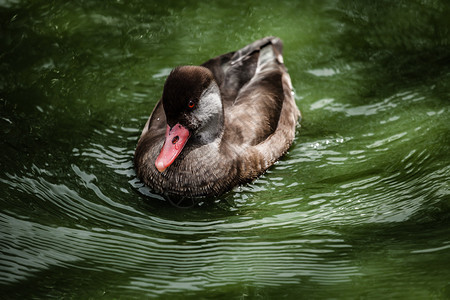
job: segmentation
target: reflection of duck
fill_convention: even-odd
[[[165,83],[161,100],[156,105],[141,134],[135,153],[134,163],[139,178],[156,192],[168,195],[177,195],[191,197],[215,196],[227,191],[239,184],[251,181],[260,175],[287,151],[294,139],[296,123],[300,115],[293,98],[290,78],[283,63],[281,39],[273,37],[266,37],[251,44],[238,51],[225,54],[212,59],[199,66],[184,66],[173,69]]]

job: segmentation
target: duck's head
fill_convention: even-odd
[[[171,72],[166,81],[163,89],[162,102],[167,122],[165,138],[164,144],[155,162],[155,166],[161,173],[171,165],[182,151],[189,139],[195,139],[196,142],[205,144],[214,141],[221,132],[223,123],[223,110],[219,87],[215,81],[213,75],[209,69],[198,66],[184,66],[176,68]]]

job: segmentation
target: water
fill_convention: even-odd
[[[446,1],[324,1],[263,1],[252,4],[241,1],[194,2],[161,1],[14,1],[0,3],[0,135],[0,291],[3,298],[160,298],[224,299],[271,298],[450,299],[450,159],[449,99],[450,95],[450,7]],[[304,116],[289,154],[253,183],[238,188],[220,198],[191,209],[177,209],[143,187],[133,172],[132,157],[141,130],[161,92],[165,77],[173,66],[185,64],[199,64],[211,57],[237,49],[265,35],[278,35],[285,43],[285,61],[292,78],[298,105]]]

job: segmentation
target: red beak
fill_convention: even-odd
[[[155,161],[155,165],[159,172],[163,172],[165,170],[171,165],[181,152],[184,147],[190,136],[190,133],[188,129],[178,123],[171,128],[167,125],[165,137],[165,141],[160,153]]]

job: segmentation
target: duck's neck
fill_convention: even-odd
[[[203,93],[201,97],[202,99],[201,104],[198,109],[198,114],[195,115],[199,118],[204,118],[201,121],[202,126],[196,132],[193,137],[199,144],[207,144],[212,143],[219,142],[223,134],[224,128],[224,113],[223,108],[222,101],[219,88],[214,81]]]

